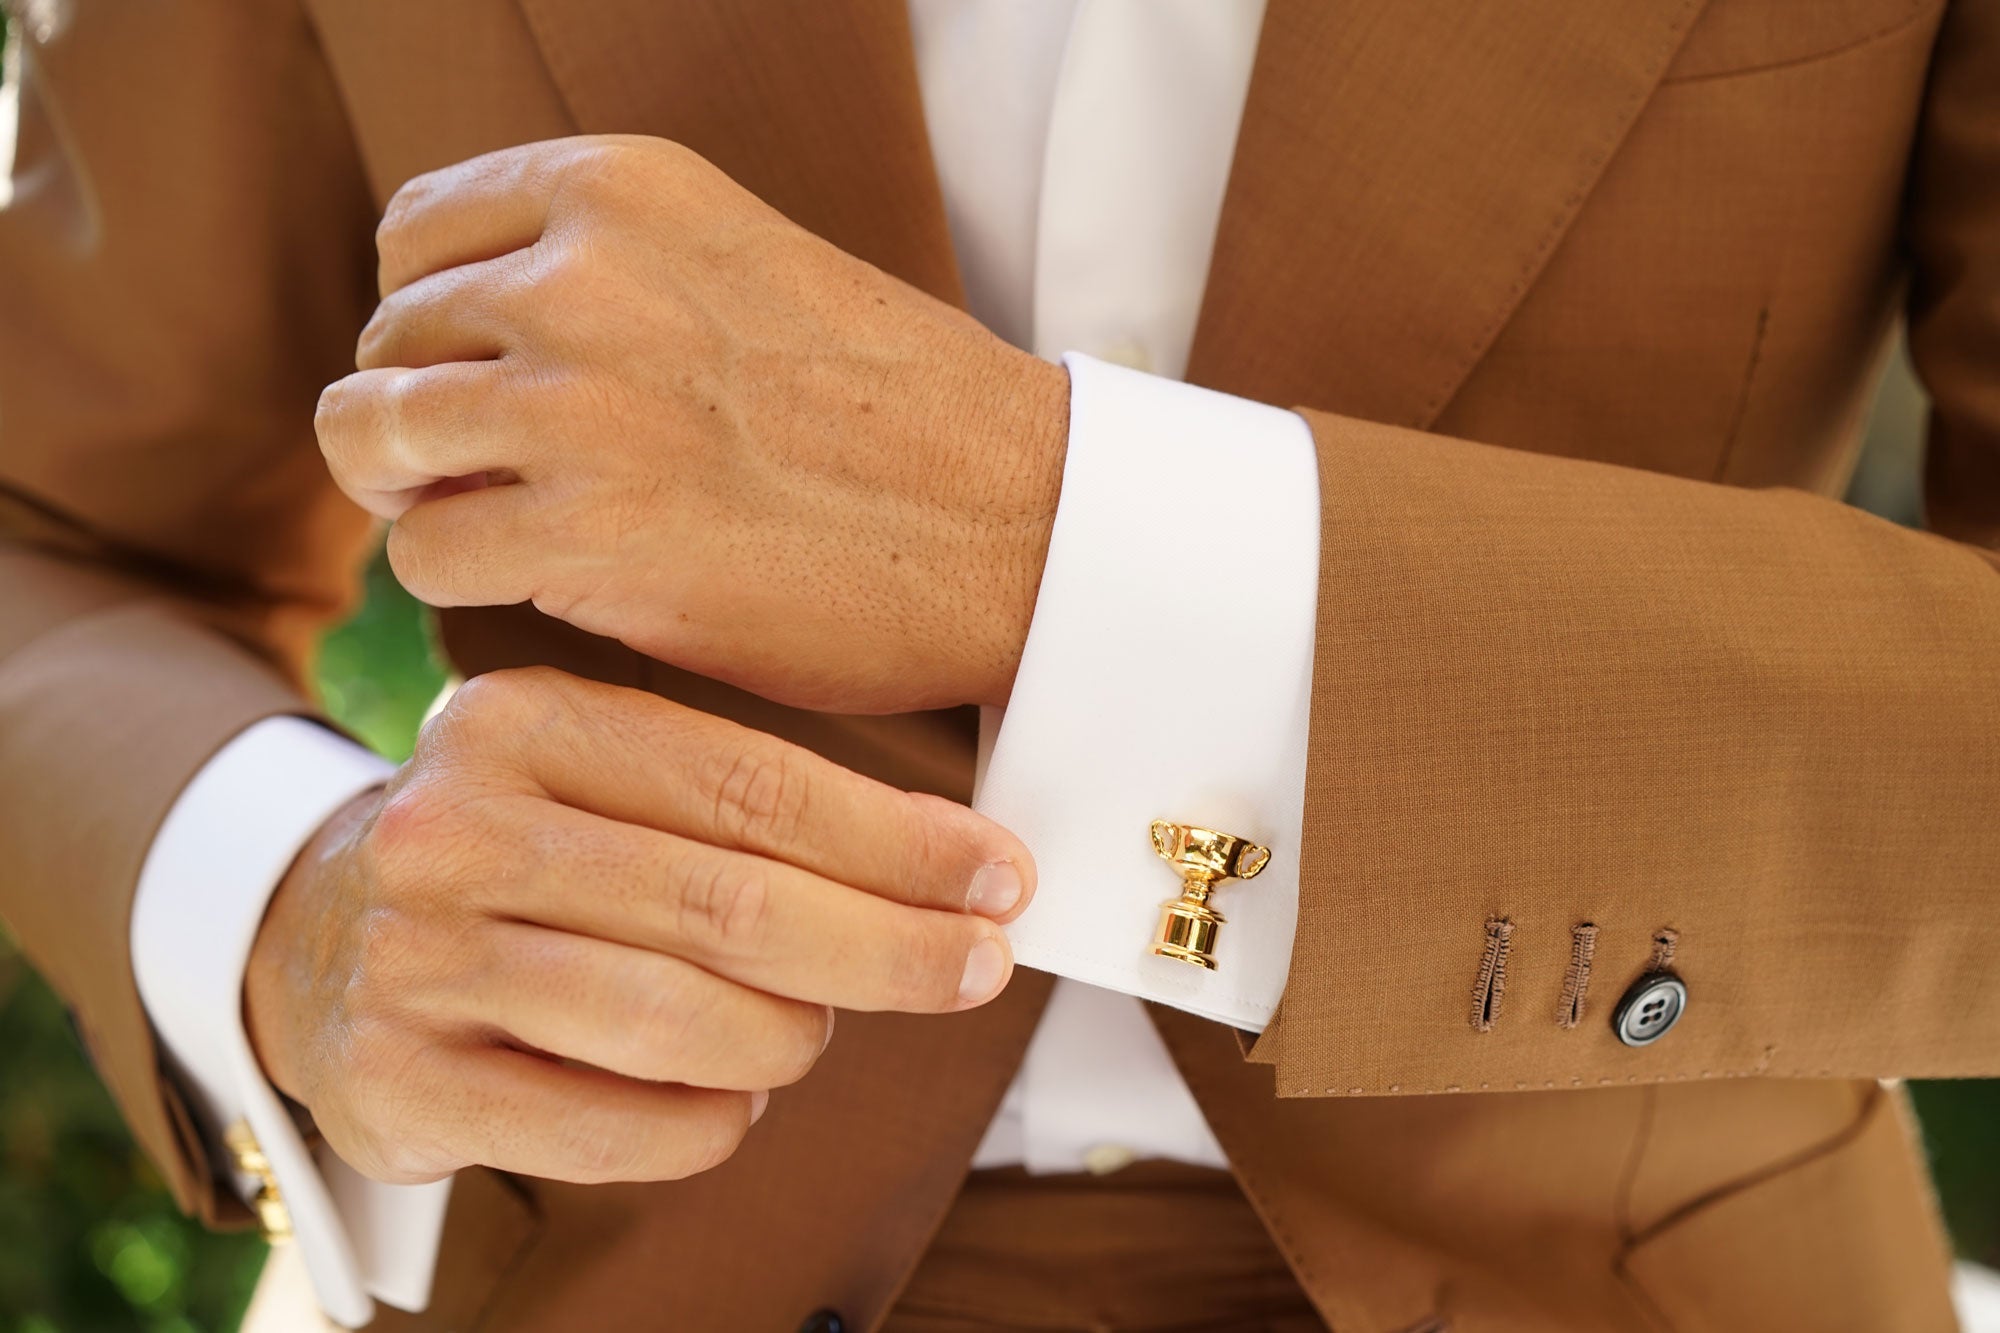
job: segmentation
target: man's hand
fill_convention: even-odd
[[[641,693],[535,668],[475,678],[425,730],[416,756],[385,790],[336,817],[285,879],[255,943],[246,982],[246,1023],[272,1082],[308,1107],[334,1149],[365,1174],[395,1183],[437,1178],[469,1163],[578,1182],[675,1178],[715,1166],[733,1152],[772,1089],[805,1075],[830,1040],[833,1008],[942,1013],[980,1005],[1002,990],[1012,959],[998,924],[1025,906],[1034,877],[1028,852],[1009,834],[957,804],[876,784],[796,747]]]
[[[328,388],[317,415],[321,445],[342,488],[394,525],[388,553],[405,586],[438,605],[523,603],[662,659],[793,705],[863,713],[1006,700],[1033,609],[1061,482],[1068,397],[1064,371],[1008,346],[966,316],[803,231],[685,148],[649,137],[588,137],[509,149],[412,180],[392,200],[378,234],[383,302],[359,342],[359,373]]]

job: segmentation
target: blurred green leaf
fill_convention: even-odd
[[[378,555],[365,574],[365,601],[354,617],[323,639],[317,664],[317,687],[329,714],[379,753],[400,762],[408,758],[424,715],[441,691],[448,675],[434,644],[433,616],[398,584],[385,559]]]
[[[2000,1269],[2000,1079],[1917,1081],[1910,1085],[1932,1165],[1940,1202],[1960,1254]]]
[[[11,985],[0,985],[0,1333],[154,1333],[171,1327],[181,1333],[227,1333],[239,1323],[263,1259],[263,1244],[252,1235],[212,1235],[182,1218],[152,1168],[142,1159],[74,1036],[63,1006],[42,981],[24,968]],[[16,961],[11,944],[0,936],[0,974]]]

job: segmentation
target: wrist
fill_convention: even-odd
[[[1068,375],[1062,367],[1025,353],[1014,353],[1011,373],[993,399],[988,419],[991,456],[1011,484],[1007,500],[996,505],[984,560],[980,565],[993,571],[982,615],[960,644],[967,658],[968,702],[1002,707],[1010,695],[1036,605],[1060,495],[1067,444],[1069,401]]]
[[[301,1058],[304,1003],[311,997],[319,935],[314,926],[328,917],[327,889],[339,881],[341,867],[383,798],[378,787],[356,797],[328,819],[294,861],[271,898],[253,944],[244,975],[243,1018],[250,1045],[267,1079],[285,1096],[303,1104],[308,1102]]]

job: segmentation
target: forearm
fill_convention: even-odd
[[[138,1136],[185,1207],[211,1220],[242,1215],[228,1196],[215,1193],[205,1149],[180,1128],[193,1123],[175,1088],[156,1079],[157,1058],[131,973],[126,937],[134,888],[154,832],[185,785],[229,738],[261,718],[308,708],[282,675],[153,586],[15,547],[0,553],[8,593],[0,605],[0,848],[5,848],[10,872],[0,884],[0,912],[30,958],[72,1006],[100,1069]]]
[[[1745,491],[1311,414],[1323,475],[1323,540],[1300,931],[1281,1021],[1255,1049],[1287,1096],[1559,1086],[1737,1075],[1966,1075],[2000,1068],[2000,994],[1990,962],[2000,931],[1991,889],[2000,860],[2000,582],[1989,553],[1894,527],[1832,501],[1785,491]],[[1656,964],[1656,934],[1677,933],[1673,963],[1692,991],[1687,1014],[1671,1034],[1641,1052],[1619,1044],[1609,1020],[1622,991]],[[1503,1002],[1484,1032],[1468,1019],[1492,921],[1508,922]],[[1595,925],[1580,1025],[1558,1022],[1582,925]]]

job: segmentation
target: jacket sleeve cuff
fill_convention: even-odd
[[[143,864],[133,909],[131,947],[140,996],[165,1052],[213,1141],[229,1126],[245,1122],[270,1164],[319,1302],[333,1320],[352,1327],[369,1322],[375,1297],[411,1311],[426,1306],[450,1182],[409,1188],[368,1181],[324,1147],[310,1149],[259,1067],[242,1020],[242,986],[250,951],[270,897],[301,849],[334,811],[393,772],[386,762],[319,725],[289,715],[256,722],[218,752],[179,796],[160,828]],[[237,1178],[246,1198],[259,1184],[253,1177]]]
[[[1038,861],[1037,897],[1009,929],[1017,962],[1257,1031],[1268,1023],[1284,987],[1296,925],[1319,553],[1318,470],[1311,433],[1297,414],[1070,354],[1070,443],[1046,569],[1013,694],[1003,715],[990,719],[975,807],[1022,836]],[[1271,847],[1269,867],[1253,881],[1224,885],[1216,902],[1223,916],[1213,973],[1150,953],[1161,903],[1178,896],[1179,880],[1153,853],[1148,830],[1156,818],[1216,828]]]

